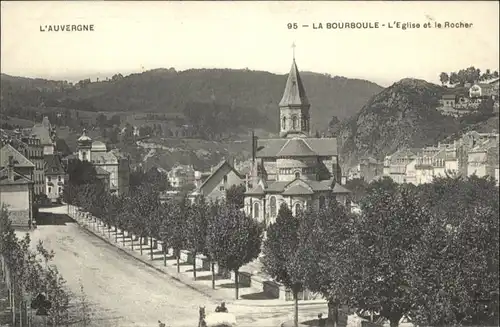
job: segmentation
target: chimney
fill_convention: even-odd
[[[257,147],[257,139],[258,139],[255,135],[253,129],[252,131],[252,161],[255,162]]]
[[[10,181],[14,181],[15,174],[14,173],[14,161],[13,156],[9,156],[8,161],[8,165],[7,170],[8,168],[8,180]]]

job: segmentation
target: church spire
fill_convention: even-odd
[[[295,58],[294,57],[292,64],[288,77],[282,99],[279,104],[280,107],[289,106],[310,106],[309,101],[306,94],[305,89],[296,64]]]

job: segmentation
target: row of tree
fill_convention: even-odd
[[[485,81],[489,80],[493,78],[498,78],[499,76],[498,71],[491,72],[491,69],[486,69],[484,73],[481,73],[481,70],[472,66],[466,69],[462,69],[457,72],[445,73],[447,72],[442,72],[439,77],[442,84],[446,84],[448,83],[453,84],[457,84],[462,86],[466,83],[475,83],[481,81]]]
[[[315,211],[306,211],[294,217],[286,206],[281,207],[275,223],[269,227],[264,245],[263,265],[268,273],[291,290],[296,300],[299,292],[305,289],[321,293],[328,301],[331,318],[340,304],[347,304],[360,312],[369,312],[390,321],[390,326],[397,326],[403,317],[408,317],[414,324],[429,326],[462,325],[498,325],[498,286],[499,234],[498,188],[491,179],[473,177],[469,178],[449,177],[436,179],[433,183],[419,186],[396,184],[389,179],[371,183],[362,193],[360,215],[354,215],[332,199],[325,208]],[[298,307],[296,302],[296,324]]]
[[[160,200],[161,192],[168,187],[165,177],[156,170],[151,170],[146,173],[135,172],[131,177],[131,188],[128,194],[117,196],[108,193],[102,183],[97,180],[86,163],[81,163],[70,171],[69,184],[65,187],[63,196],[66,202],[79,207],[104,223],[109,237],[114,228],[115,242],[119,242],[117,230],[124,231],[122,241],[125,246],[125,236],[131,236],[131,248],[139,247],[142,255],[144,244],[148,246],[152,260],[155,241],[161,241],[165,266],[168,249],[173,249],[177,262],[177,269],[181,270],[179,265],[181,250],[188,250],[192,256],[193,276],[196,280],[196,255],[203,254],[211,262],[212,284],[215,288],[215,262],[221,268],[220,272],[233,271],[237,281],[239,268],[256,258],[260,252],[263,229],[261,225],[245,215],[241,210],[243,195],[242,187],[235,187],[228,190],[228,202],[208,203],[201,198],[193,203],[183,196],[165,201]],[[238,287],[236,287],[236,297],[238,297]]]
[[[65,286],[65,281],[58,271],[56,266],[50,263],[55,254],[45,249],[41,240],[35,247],[31,247],[31,241],[28,233],[23,239],[18,239],[12,226],[6,206],[2,205],[0,212],[0,257],[1,269],[0,273],[7,285],[9,292],[9,300],[12,316],[12,325],[17,326],[36,326],[37,322],[33,318],[31,309],[36,309],[36,315],[47,316],[46,323],[51,326],[63,326],[76,320],[83,321],[85,326],[91,321],[88,313],[78,311],[76,318],[74,312],[70,314],[70,301],[74,299],[74,295],[68,292]]]

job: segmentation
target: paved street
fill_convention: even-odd
[[[95,326],[157,326],[156,321],[161,320],[171,326],[197,326],[199,306],[205,306],[210,313],[216,306],[215,301],[177,281],[147,266],[81,228],[76,223],[53,220],[50,225],[41,225],[31,233],[34,244],[41,238],[46,248],[55,251],[55,263],[66,280],[70,289],[75,292],[79,291],[80,281],[89,300],[93,311]],[[282,321],[292,318],[293,308],[288,306],[251,307],[251,301],[245,300],[233,303],[231,298],[227,299],[229,310],[236,315],[241,326],[279,326]],[[304,319],[312,318],[319,312],[326,312],[325,305],[307,305],[300,309]],[[66,206],[40,210],[47,212],[66,213]],[[275,300],[269,300],[269,304]]]

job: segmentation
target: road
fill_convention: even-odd
[[[92,309],[93,326],[131,326],[158,326],[157,321],[160,320],[173,327],[190,326],[197,326],[199,306],[206,306],[208,310],[213,310],[217,304],[209,298],[173,279],[147,266],[81,228],[75,223],[54,221],[49,225],[39,225],[37,229],[30,233],[34,244],[41,239],[46,248],[55,252],[54,262],[67,282],[67,286],[77,294],[82,286]],[[236,302],[228,304],[229,310],[236,315],[241,326],[252,326],[273,327],[278,326],[285,320],[292,319],[293,307],[253,307]],[[305,318],[311,318],[319,312],[326,312],[326,307],[322,305],[309,305],[301,310]],[[66,207],[60,207],[40,210],[46,212],[65,213]]]

